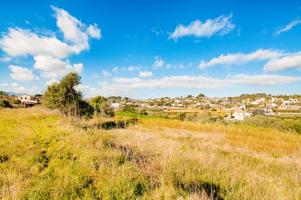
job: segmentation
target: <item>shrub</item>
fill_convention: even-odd
[[[9,101],[5,99],[0,99],[0,107],[7,108],[11,108],[12,107]]]
[[[79,100],[79,104],[80,116],[81,116],[85,118],[90,118],[92,117],[94,113],[94,109],[88,102],[81,100],[80,102]]]
[[[101,96],[95,96],[90,102],[91,105],[93,106],[96,116],[106,116],[113,117],[115,114],[113,110],[110,106],[108,101],[105,97]]]
[[[137,111],[136,107],[135,107],[132,105],[125,105],[124,107],[123,105],[122,111],[125,112],[136,113]]]

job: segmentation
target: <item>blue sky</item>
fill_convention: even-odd
[[[58,80],[70,71],[78,72],[82,77],[82,84],[78,87],[87,97],[97,95],[117,95],[141,98],[168,96],[184,96],[190,94],[204,93],[209,96],[230,96],[245,93],[265,92],[275,94],[300,94],[301,90],[301,1],[237,1],[233,0],[223,1],[167,1],[143,1],[139,0],[119,1],[110,0],[94,1],[90,0],[48,1],[12,1],[0,4],[0,89],[21,93],[39,93],[45,90],[46,86]]]

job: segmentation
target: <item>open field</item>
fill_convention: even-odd
[[[41,107],[35,107],[27,109],[0,109],[0,199],[7,199],[274,199],[301,199],[301,135],[290,132],[284,132],[271,128],[248,126],[237,124],[226,125],[173,120],[167,120],[156,118],[141,118],[138,123],[125,129],[114,129],[110,130],[94,129],[85,130],[71,126],[71,121]]]

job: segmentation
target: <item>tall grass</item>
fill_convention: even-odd
[[[73,126],[70,120],[42,108],[36,107],[28,109],[0,109],[0,199],[300,199],[301,195],[300,143],[301,139],[300,135],[277,131],[272,128],[258,128],[250,126],[184,122],[174,120],[150,119],[144,118],[140,120],[140,124],[124,129],[105,130],[89,129],[85,130]],[[80,123],[98,123],[97,118],[93,121]]]

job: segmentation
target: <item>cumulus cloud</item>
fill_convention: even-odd
[[[35,62],[33,67],[41,73],[43,78],[51,79],[60,77],[71,71],[74,71],[80,73],[83,69],[83,64],[81,63],[71,64],[67,58],[73,54],[78,54],[84,50],[89,50],[89,42],[90,38],[101,39],[101,31],[98,27],[97,24],[87,25],[72,16],[66,11],[57,7],[52,6],[55,15],[57,27],[63,34],[62,40],[53,34],[48,33],[52,31],[46,31],[43,33],[36,33],[32,31],[19,28],[9,28],[7,32],[3,34],[0,40],[0,47],[6,55],[5,56],[12,58],[22,56],[32,56]]]
[[[301,20],[300,19],[296,19],[292,21],[291,22],[283,27],[282,27],[274,33],[277,35],[279,35],[290,30],[296,26],[300,24],[301,24]]]
[[[200,20],[196,20],[192,22],[188,25],[186,26],[181,24],[176,27],[174,31],[170,34],[169,38],[176,40],[179,38],[187,36],[204,37],[210,38],[211,37],[216,34],[220,35],[224,35],[227,34],[232,31],[235,27],[235,25],[231,22],[232,16],[233,15],[228,15],[230,16],[220,16],[214,19],[207,19],[206,21],[202,22]]]
[[[4,34],[0,40],[0,47],[8,56],[15,57],[28,55],[32,56],[41,55],[49,55],[62,58],[69,56],[70,54],[74,52],[73,48],[67,44],[61,41],[54,36],[47,36],[39,35],[30,31],[31,30],[26,30],[18,28],[9,28],[8,32]]]
[[[69,72],[76,72],[80,74],[81,73],[83,69],[83,63],[71,64],[67,61],[61,60],[61,59],[46,55],[39,55],[34,57],[35,62],[33,67],[38,70],[40,71],[44,78],[50,79],[54,79],[64,75],[68,73]]]
[[[32,71],[26,68],[14,65],[10,65],[9,68],[11,71],[10,75],[14,80],[21,81],[32,81],[38,79],[33,75]]]
[[[72,16],[66,11],[57,7],[52,6],[53,11],[55,12],[55,16],[57,21],[56,23],[58,27],[62,32],[64,36],[64,39],[74,45],[73,47],[77,53],[81,51],[89,48],[89,42],[88,44],[89,36],[93,38],[100,39],[101,37],[101,32],[99,28],[98,28],[96,24],[87,26],[83,23],[74,17]]]
[[[222,54],[219,56],[207,61],[202,60],[199,66],[202,69],[213,66],[220,65],[234,65],[243,64],[254,61],[268,60],[276,58],[282,56],[283,54],[282,52],[275,50],[264,49],[260,49],[256,51],[251,53],[246,53],[248,54],[243,53],[225,54],[227,55]]]
[[[139,73],[139,77],[144,78],[149,78],[153,76],[153,73],[150,71],[140,71]]]
[[[285,56],[281,57],[271,60],[264,65],[264,71],[269,72],[281,71],[283,70],[295,68],[301,68],[301,52],[299,53],[292,54]]]

